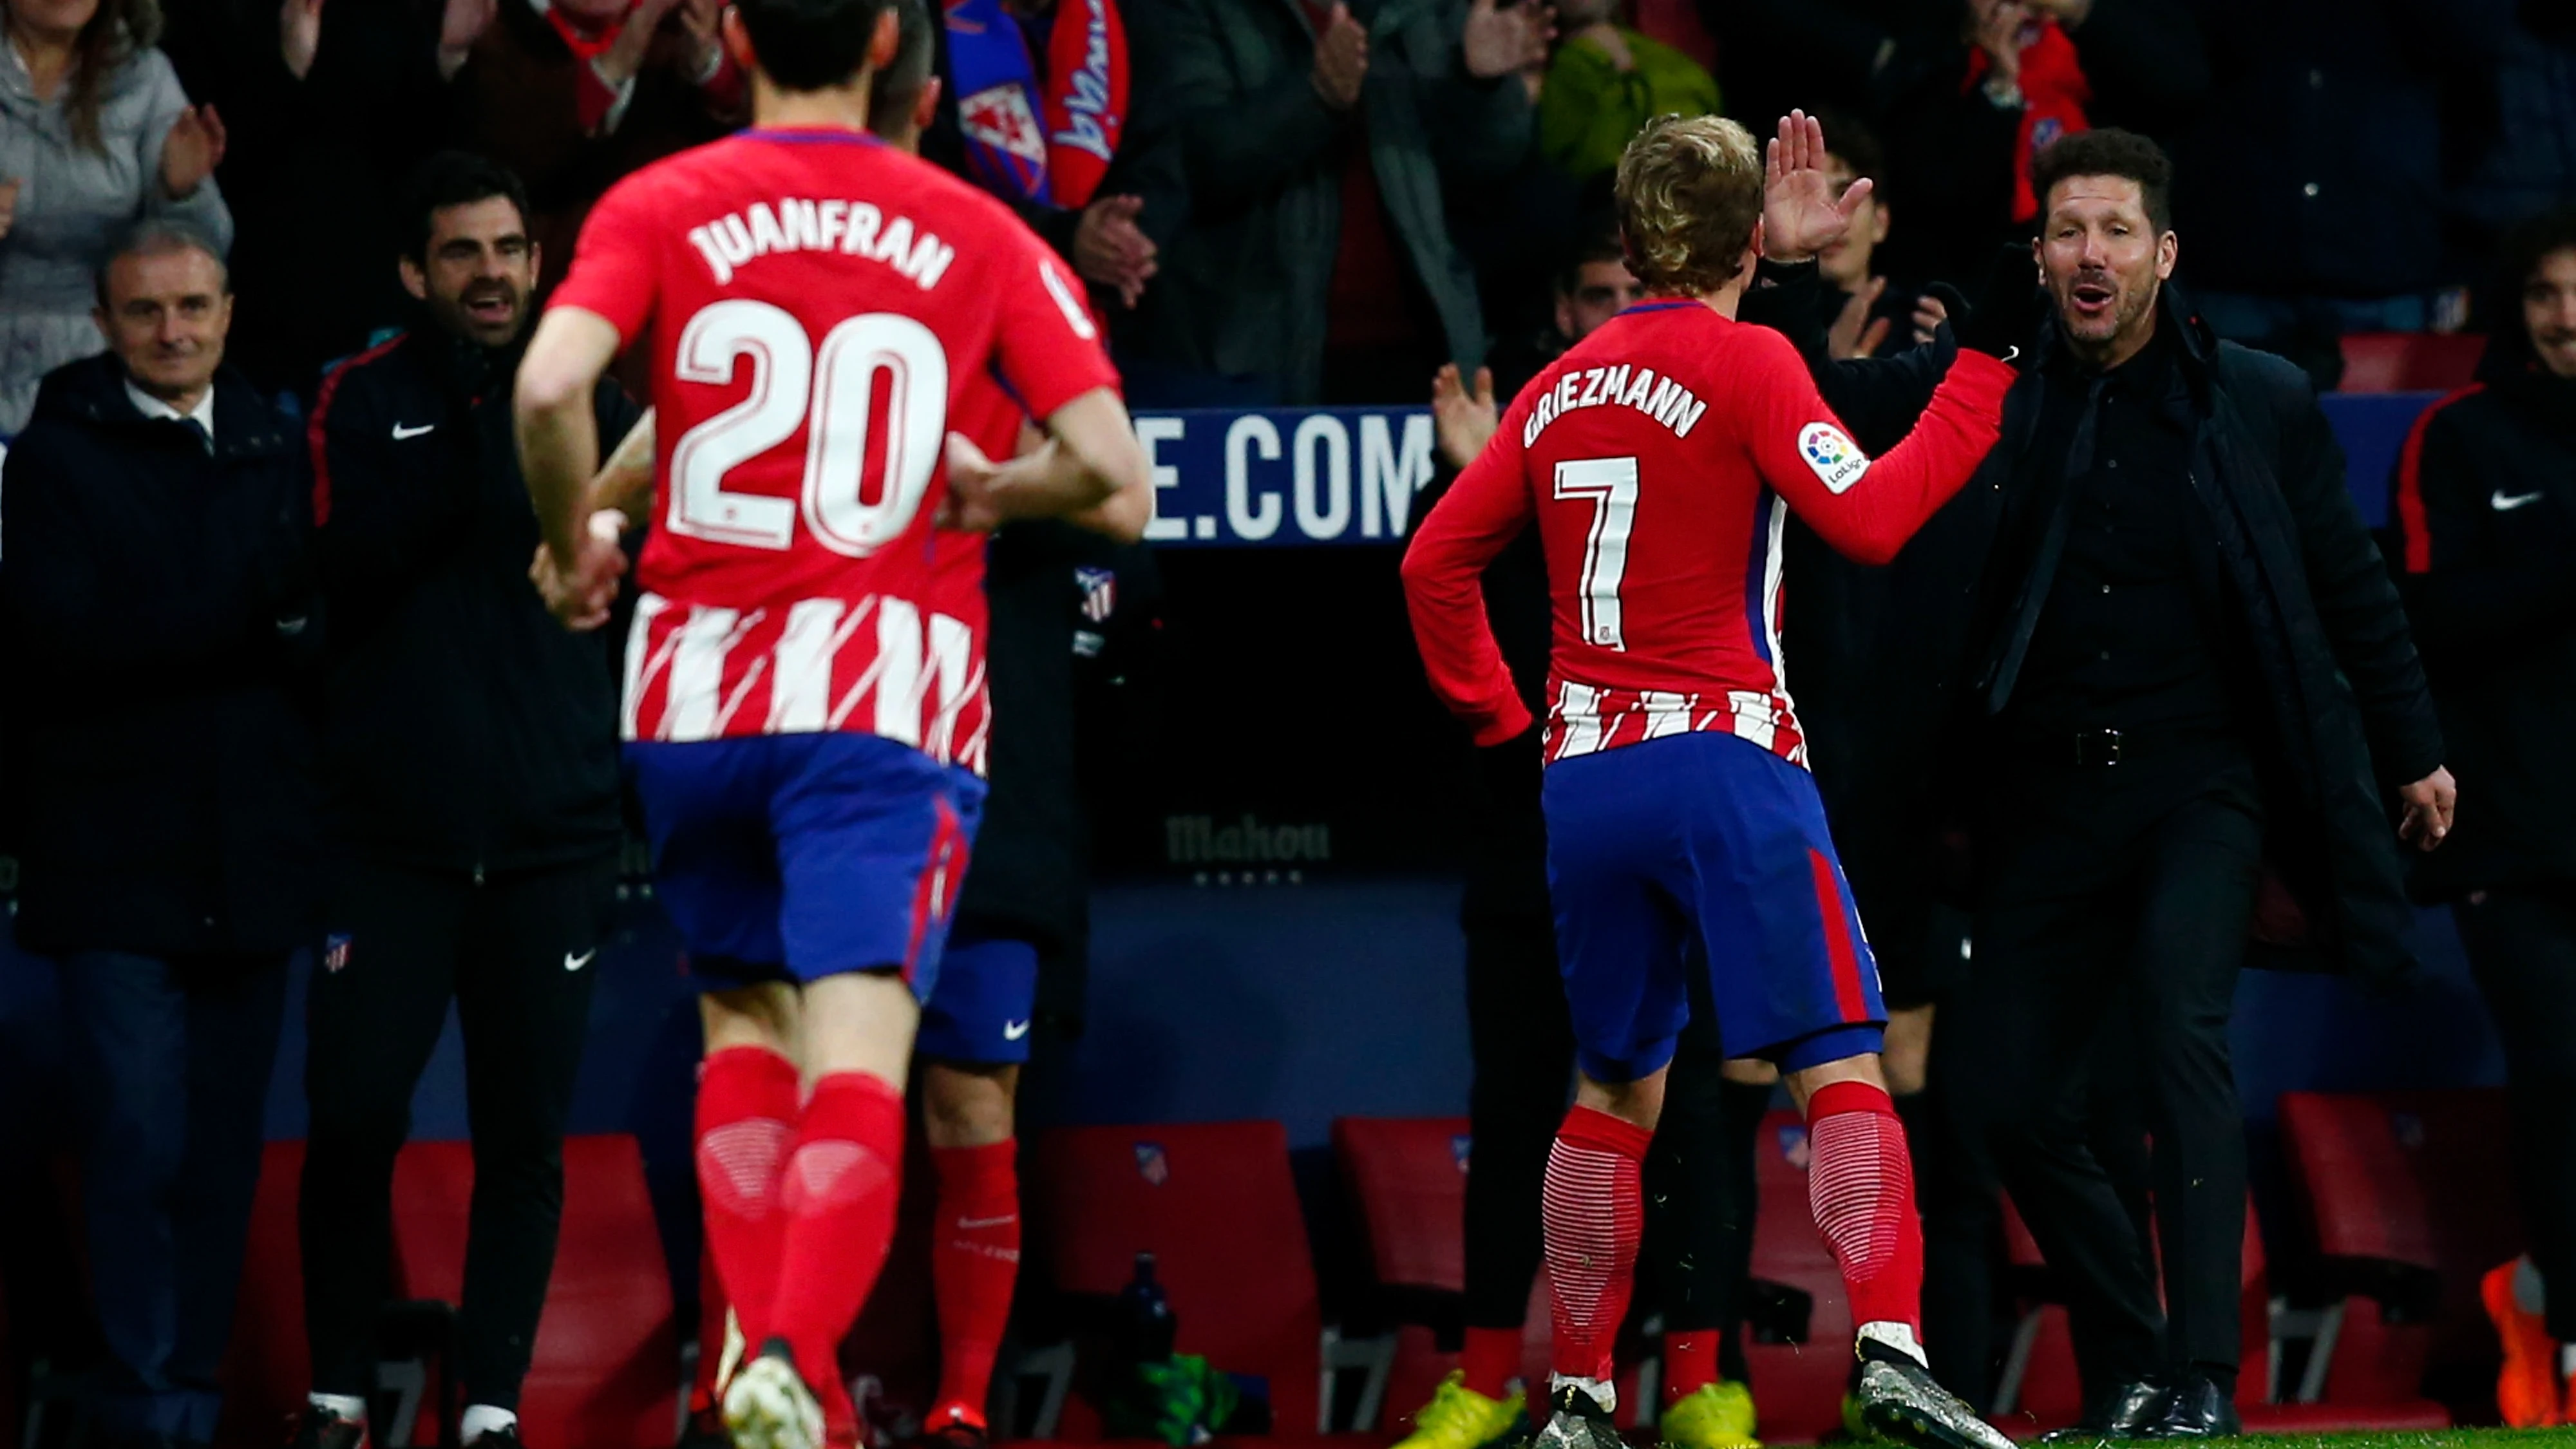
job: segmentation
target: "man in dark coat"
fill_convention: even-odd
[[[299,1202],[307,1330],[314,1377],[298,1443],[342,1449],[361,1442],[376,1356],[371,1338],[387,1272],[392,1177],[415,1089],[454,1002],[462,1030],[476,1173],[455,1370],[463,1385],[462,1444],[508,1449],[555,1253],[562,1203],[562,1144],[614,889],[621,830],[613,644],[557,627],[526,575],[539,535],[513,445],[509,404],[541,259],[517,177],[488,159],[452,152],[432,157],[412,180],[411,227],[396,269],[419,303],[420,326],[336,366],[323,381],[311,424],[319,557],[334,621],[323,758],[335,859],[328,874],[323,967],[313,983],[307,1089],[312,1125]],[[593,394],[601,436],[622,437],[640,411],[611,381]]]
[[[264,398],[221,362],[232,306],[223,265],[209,240],[168,221],[147,223],[118,247],[100,276],[98,319],[113,352],[67,365],[45,378],[33,420],[9,451],[0,496],[13,784],[22,867],[20,940],[56,960],[88,1109],[82,1192],[92,1289],[110,1355],[92,1410],[114,1444],[212,1440],[219,1407],[216,1373],[226,1344],[261,1151],[263,1106],[283,1011],[287,955],[312,932],[318,815],[307,682],[319,636],[300,449]]]
[[[1975,962],[1944,1029],[1964,1059],[1959,1106],[2067,1287],[2093,1404],[2087,1430],[2192,1437],[2232,1431],[2246,1165],[2226,1029],[2250,934],[2281,940],[2303,913],[2305,946],[2345,970],[2385,978],[2407,965],[2400,835],[2429,850],[2448,830],[2453,793],[2430,701],[2393,585],[2347,494],[2342,456],[2304,378],[2285,361],[2214,342],[2166,285],[2180,247],[2166,212],[2171,168],[2153,144],[2124,131],[2069,136],[2040,157],[2034,181],[2045,202],[2037,252],[2056,314],[2007,404],[2001,441],[1967,492],[1996,503],[1968,697],[1983,748],[1958,762],[1981,796]],[[2116,1022],[2137,1034],[2166,1281],[2163,1307],[2137,1230],[2084,1137],[2089,1066]],[[2266,899],[2267,865],[2288,891]],[[2403,801],[2403,825],[2391,831],[2390,796]]]
[[[2507,1352],[2497,1400],[2507,1425],[2556,1423],[2564,1400],[2560,1345],[2576,1344],[2576,755],[2576,501],[2576,209],[2527,222],[2508,239],[2495,327],[2477,384],[2440,401],[2419,418],[2400,457],[2392,516],[2407,595],[2444,729],[2470,800],[2450,846],[2419,864],[2413,883],[2420,897],[2449,905],[2503,1043],[2528,1256],[2490,1271],[2483,1296]]]

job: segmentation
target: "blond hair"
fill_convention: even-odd
[[[1738,272],[1763,208],[1764,173],[1762,156],[1747,129],[1723,117],[1665,114],[1650,121],[1625,147],[1616,174],[1616,201],[1628,265],[1649,292],[1699,294],[1724,286]]]

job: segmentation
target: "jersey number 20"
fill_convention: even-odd
[[[692,316],[679,341],[674,371],[682,382],[731,385],[744,358],[751,363],[750,391],[741,401],[689,429],[673,446],[667,527],[684,536],[773,550],[792,547],[799,514],[818,542],[844,556],[863,557],[907,532],[928,490],[944,445],[948,362],[937,336],[915,318],[893,313],[856,314],[835,325],[816,347],[794,315],[768,302],[740,298],[717,301]],[[800,499],[727,490],[729,471],[785,443],[803,423],[808,436]],[[870,450],[873,396],[880,373],[888,379],[879,472],[872,502],[864,468]]]

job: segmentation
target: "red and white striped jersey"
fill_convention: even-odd
[[[1550,762],[1686,731],[1727,731],[1803,765],[1805,752],[1781,657],[1783,508],[1794,511],[1832,545],[1863,562],[1883,562],[1964,483],[1993,444],[2013,370],[1985,355],[1962,351],[1912,434],[1878,461],[1865,456],[1822,400],[1796,350],[1774,331],[1738,324],[1696,301],[1659,300],[1628,308],[1542,372],[1514,400],[1491,441],[1423,521],[1403,564],[1409,609],[1432,686],[1485,745],[1509,739],[1531,726],[1485,619],[1478,579],[1486,563],[1535,518],[1547,563],[1554,622],[1545,756]]]
[[[1077,285],[1046,245],[992,197],[867,135],[837,129],[752,130],[666,159],[621,181],[588,216],[570,272],[549,305],[584,309],[651,347],[662,515],[637,568],[642,595],[627,653],[624,730],[629,739],[685,741],[768,733],[865,731],[910,744],[945,764],[980,760],[986,727],[979,547],[972,591],[940,578],[965,555],[935,538],[933,520],[946,493],[945,437],[975,392],[1003,394],[1040,419],[1084,392],[1117,384]]]

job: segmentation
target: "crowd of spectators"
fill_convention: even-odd
[[[1414,401],[1442,362],[1476,366],[1494,341],[1546,324],[1544,279],[1598,222],[1617,148],[1650,114],[1723,110],[1758,130],[1796,105],[1886,138],[1860,158],[1889,211],[1906,216],[1877,259],[1900,299],[1937,280],[1968,287],[1993,245],[2031,224],[2030,160],[2055,136],[2101,124],[2144,132],[2177,157],[2177,221],[2196,241],[2180,269],[2218,332],[2290,354],[2330,380],[2337,332],[2458,327],[2466,293],[2504,228],[2567,190],[2576,161],[2576,30],[2553,5],[2389,0],[2357,7],[2298,0],[1718,0],[1626,6],[1616,0],[1242,5],[1200,0],[1089,0],[1060,28],[1051,3],[976,1],[1012,21],[1014,45],[961,47],[925,152],[1008,196],[1099,290],[1139,403]],[[243,312],[232,355],[263,391],[308,396],[322,366],[404,320],[403,299],[382,266],[398,179],[445,145],[488,154],[525,179],[537,245],[560,268],[592,200],[634,167],[741,123],[746,83],[715,41],[717,0],[429,0],[363,7],[294,0],[9,0],[0,88],[0,437],[23,427],[42,374],[97,347],[88,282],[108,233],[142,216],[180,216],[225,245]]]

